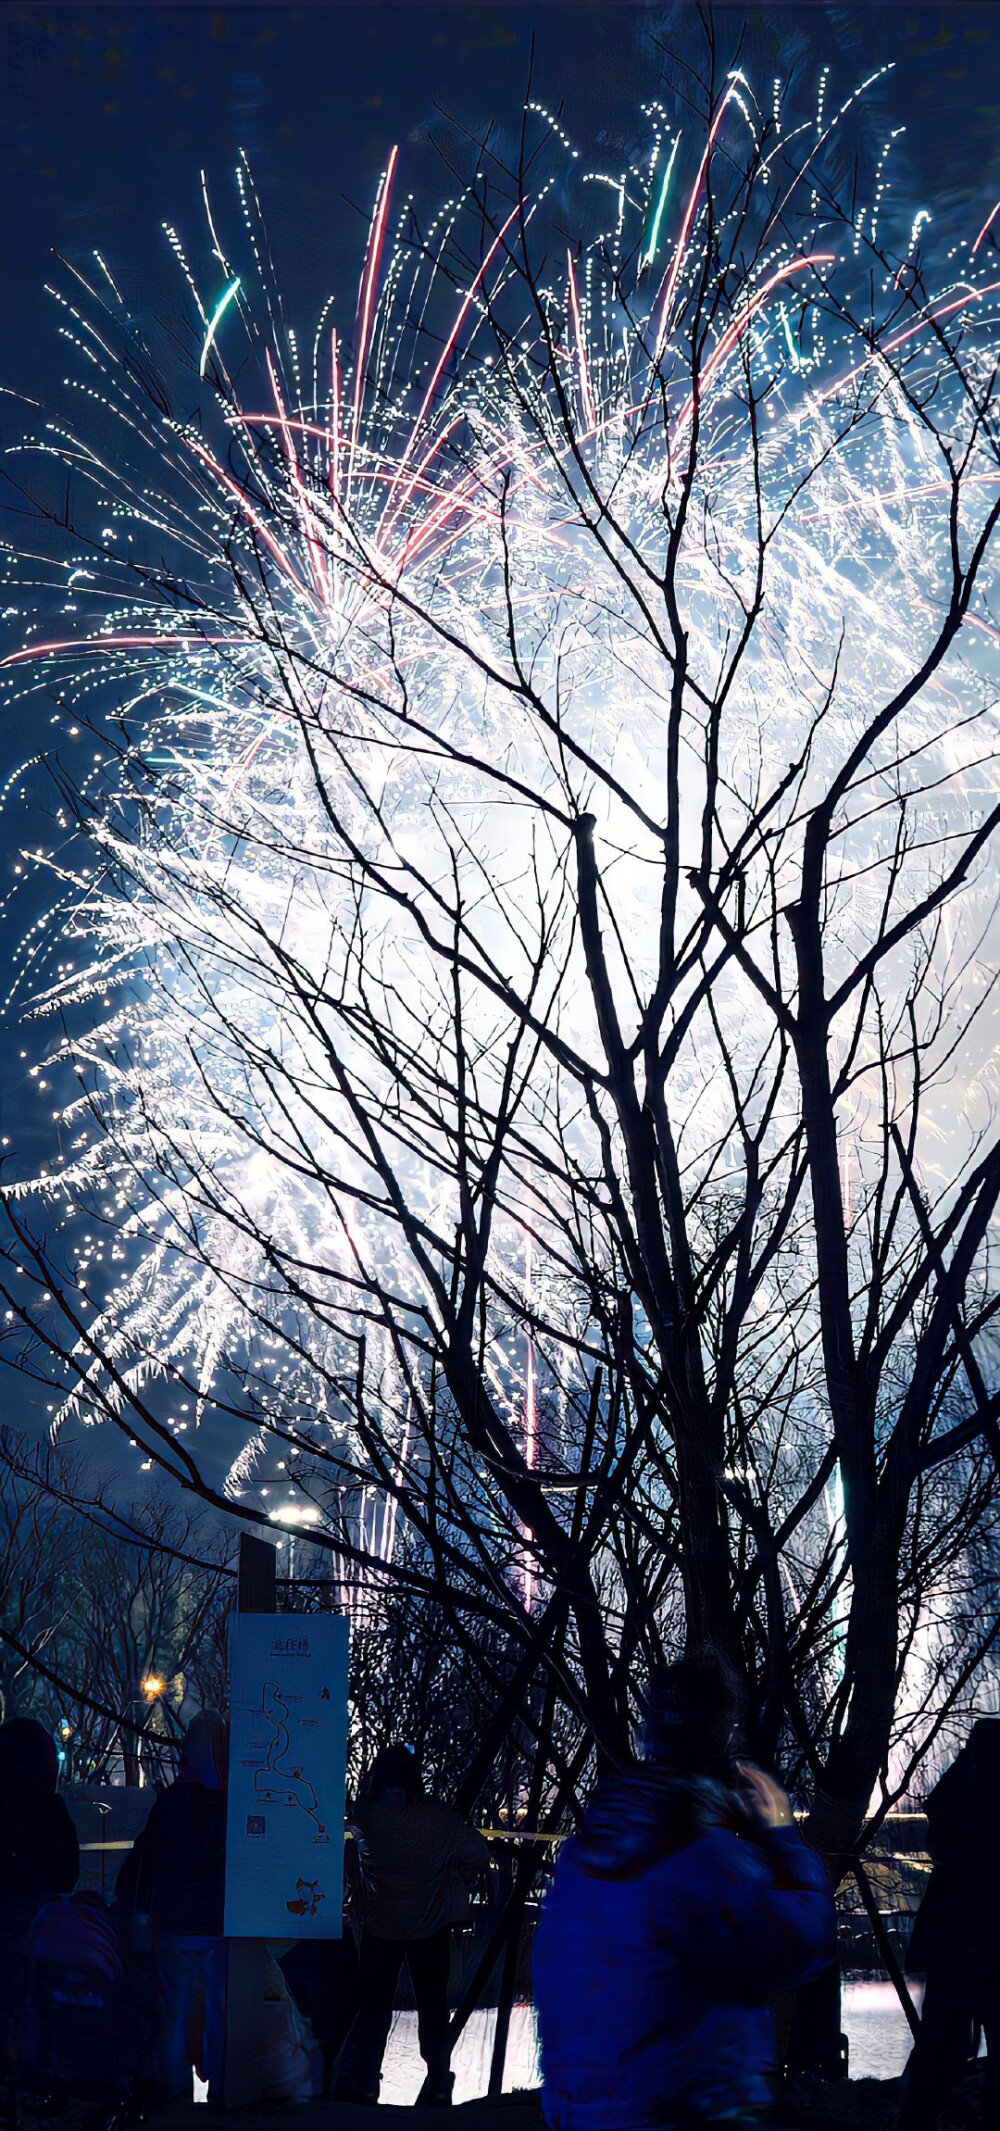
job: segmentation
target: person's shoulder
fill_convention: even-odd
[[[715,1882],[752,1882],[769,1876],[767,1861],[760,1846],[732,1827],[723,1823],[696,1829],[687,1843],[671,1852],[653,1867],[655,1873],[682,1885],[696,1884],[706,1889]]]
[[[471,1843],[481,1839],[458,1807],[448,1801],[429,1794],[424,1794],[407,1809],[413,1815],[412,1826],[431,1840],[456,1842],[461,1838],[468,1838]]]
[[[175,1786],[170,1786],[157,1792],[141,1827],[135,1837],[133,1847],[147,1844],[151,1840],[155,1840],[160,1829],[169,1824],[174,1809],[169,1802]]]
[[[24,1836],[29,1840],[45,1842],[60,1839],[77,1839],[75,1824],[64,1797],[55,1791],[34,1799],[18,1818]]]
[[[225,1802],[221,1791],[211,1790],[199,1784],[175,1781],[159,1792],[150,1811],[146,1826],[168,1824],[174,1821],[188,1821],[195,1818],[217,1816],[224,1812]]]

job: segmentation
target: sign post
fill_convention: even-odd
[[[261,1941],[341,1936],[347,1725],[348,1624],[344,1618],[327,1614],[276,1613],[276,1550],[246,1533],[241,1537],[237,1603],[230,1634],[230,1741],[227,1820],[225,1930],[228,1946],[228,1975],[224,2107],[240,2107],[258,2100],[252,2068],[258,2054],[262,2008],[258,2003]]]

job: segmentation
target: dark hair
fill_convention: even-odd
[[[225,1788],[228,1771],[228,1735],[225,1720],[219,1710],[209,1709],[197,1713],[189,1723],[180,1747],[180,1771],[183,1776],[209,1789]]]
[[[989,1840],[994,1816],[997,1785],[1000,1780],[1000,1719],[977,1719],[962,1749],[926,1798],[926,1810],[930,1827],[930,1849],[935,1862],[946,1863],[958,1857],[965,1867],[984,1840]]]
[[[644,1761],[679,1771],[708,1772],[725,1763],[735,1747],[742,1702],[739,1686],[729,1666],[713,1651],[689,1653],[671,1665],[651,1670],[645,1697],[642,1743]]]
[[[967,1745],[967,1750],[973,1760],[978,1771],[988,1775],[995,1781],[1000,1775],[1000,1718],[980,1718],[974,1722]]]
[[[408,1803],[422,1794],[423,1788],[416,1754],[411,1747],[401,1744],[393,1744],[381,1750],[374,1760],[363,1787],[365,1803],[369,1806],[374,1805],[387,1791],[402,1790]]]
[[[32,1718],[11,1718],[0,1725],[0,1790],[14,1792],[55,1792],[58,1778],[58,1754],[54,1739],[41,1723]]]

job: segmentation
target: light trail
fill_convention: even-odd
[[[238,293],[240,286],[240,279],[237,275],[230,283],[221,296],[209,320],[199,363],[199,376],[205,378],[209,356],[215,343],[217,331],[230,304]]]
[[[659,244],[661,226],[669,192],[675,163],[679,149],[682,136],[679,132],[674,139],[669,158],[665,167],[647,245],[641,259],[641,268],[647,268],[654,263]]]

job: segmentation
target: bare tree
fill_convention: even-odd
[[[187,413],[105,285],[79,295],[80,336],[107,405],[100,444],[69,422],[36,443],[75,499],[30,490],[102,622],[14,648],[7,671],[58,706],[55,949],[26,942],[25,991],[60,1020],[48,1073],[68,1144],[47,1171],[8,1186],[5,1305],[15,1359],[62,1382],[64,1411],[111,1423],[185,1491],[243,1518],[306,1513],[348,1600],[407,1595],[462,1665],[467,1709],[493,1699],[469,1780],[510,1750],[545,1762],[549,1809],[564,1811],[596,1751],[624,1757],[643,1668],[684,1639],[722,1649],[747,1679],[757,1740],[810,1786],[815,1840],[845,1857],[987,1670],[996,1627],[969,1600],[996,1551],[998,1400],[988,1356],[998,1299],[991,1255],[1000,1175],[989,1039],[995,977],[991,847],[999,819],[991,609],[998,484],[995,301],[978,246],[932,291],[918,222],[893,232],[877,174],[840,179],[852,105],[797,126],[719,58],[709,24],[705,69],[670,106],[652,106],[648,147],[576,191],[560,123],[529,106],[515,170],[484,139],[458,205],[425,230],[384,176],[368,240],[353,353],[321,331],[311,387],[268,287],[261,329],[250,296],[263,245],[236,270],[209,217],[219,301],[191,321],[198,413]]]
[[[155,1494],[135,1505],[116,1504],[109,1489],[96,1488],[83,1459],[60,1448],[52,1449],[7,1430],[0,1439],[5,1546],[0,1605],[0,1656],[4,1665],[6,1714],[37,1716],[59,1739],[68,1780],[147,1782],[167,1768],[191,1707],[224,1706],[226,1695],[225,1642],[232,1578],[224,1557],[232,1551],[225,1536]]]

